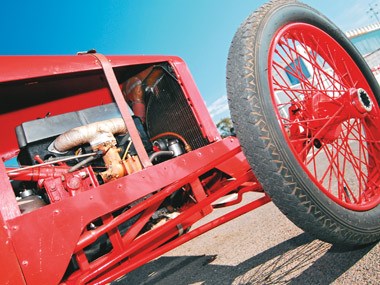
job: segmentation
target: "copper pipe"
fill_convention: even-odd
[[[104,153],[103,158],[105,164],[106,170],[98,174],[102,177],[102,178],[104,182],[107,182],[121,177],[126,175],[127,173],[123,163],[119,154],[119,150],[112,142],[108,142],[97,146],[97,150],[99,150],[103,152]]]
[[[123,94],[125,99],[129,105],[132,109],[133,113],[140,118],[143,123],[145,122],[145,103],[143,97],[144,93],[142,87],[142,80],[139,76],[140,74],[127,80],[126,83],[123,88]]]
[[[132,156],[128,155],[126,159],[122,160],[119,153],[120,149],[110,143],[109,144],[105,144],[98,146],[97,150],[103,151],[104,154],[103,157],[104,162],[107,169],[99,174],[102,178],[104,182],[107,182],[124,176],[142,170],[142,165],[140,161],[137,156]]]
[[[128,79],[123,86],[122,91],[125,99],[129,105],[132,109],[133,113],[140,118],[144,124],[146,120],[146,109],[144,97],[144,92],[142,83],[145,81],[145,85],[150,88],[154,87],[163,73],[162,69],[156,69],[152,66],[141,72],[135,76]]]

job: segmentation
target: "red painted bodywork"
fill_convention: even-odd
[[[93,54],[74,56],[34,56],[0,57],[0,96],[6,100],[0,111],[2,140],[0,140],[0,199],[1,203],[0,216],[0,256],[0,284],[105,284],[125,274],[169,250],[223,223],[269,202],[269,198],[263,194],[255,201],[209,223],[183,234],[181,233],[213,210],[212,202],[232,192],[238,193],[237,203],[241,201],[241,194],[250,191],[263,192],[242,153],[237,137],[221,139],[186,65],[180,58],[165,56],[108,56],[108,60],[118,79],[124,67],[168,62],[172,67],[204,136],[210,144],[154,166],[147,163],[142,170],[99,186],[95,183],[68,197],[25,214],[20,212],[10,180],[20,175],[32,180],[33,172],[18,174],[5,167],[3,162],[16,156],[19,151],[14,130],[21,123],[43,117],[47,114],[57,115],[116,101],[125,121],[129,115],[124,113],[127,109],[126,103],[120,101],[104,79],[95,84],[91,79],[102,77],[104,65]],[[162,202],[175,191],[188,184],[196,199],[176,217],[159,226],[139,235],[140,231]],[[105,233],[112,244],[112,250],[91,263],[86,259],[83,249]],[[209,190],[200,176],[213,169],[217,169],[231,178],[214,184]],[[117,226],[140,213],[140,217],[122,237]],[[144,201],[115,217],[112,212],[144,197]],[[68,275],[64,275],[73,255],[80,269]],[[87,230],[85,226],[97,219],[101,219],[103,224],[94,230]],[[48,167],[38,175],[50,173]],[[68,83],[74,92],[67,92]],[[64,167],[57,167],[57,171],[64,171]]]

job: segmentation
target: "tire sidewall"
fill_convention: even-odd
[[[342,207],[334,202],[323,193],[313,182],[295,157],[293,152],[290,148],[287,141],[282,135],[282,131],[275,112],[271,96],[271,89],[269,85],[268,74],[268,58],[270,51],[271,42],[277,31],[285,25],[290,23],[299,22],[308,23],[321,29],[327,33],[337,41],[350,55],[363,73],[372,89],[379,103],[379,87],[373,75],[364,60],[356,49],[340,30],[330,21],[316,11],[305,5],[298,3],[290,3],[288,4],[276,6],[266,14],[262,23],[257,29],[257,37],[260,41],[252,42],[255,60],[255,67],[257,90],[262,94],[258,94],[261,111],[266,119],[268,129],[270,134],[277,134],[271,137],[277,153],[279,153],[285,165],[294,176],[297,185],[317,208],[333,220],[338,222],[343,226],[349,228],[354,228],[364,232],[375,232],[380,230],[380,225],[378,217],[380,216],[380,205],[368,211],[362,212],[352,211]],[[290,182],[284,177],[284,188],[290,183],[294,183],[293,178]],[[264,184],[269,182],[265,179],[257,178]],[[265,189],[271,189],[271,185],[263,185]],[[283,191],[292,192],[291,188]],[[272,165],[277,165],[271,160]],[[276,193],[268,193],[272,195],[276,195]]]

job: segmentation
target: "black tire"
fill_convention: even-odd
[[[268,59],[271,42],[277,31],[285,25],[298,22],[307,23],[322,30],[334,39],[346,50],[362,73],[376,98],[373,103],[378,107],[380,90],[377,82],[364,60],[356,49],[339,29],[332,22],[315,10],[304,4],[297,1],[288,1],[280,0],[267,3],[249,16],[236,32],[230,48],[227,66],[227,90],[232,120],[243,150],[257,178],[276,206],[296,225],[317,238],[332,243],[351,246],[362,245],[372,243],[380,239],[380,207],[378,203],[370,209],[360,211],[349,209],[336,203],[318,188],[299,162],[284,136],[276,114],[274,110],[268,78]]]

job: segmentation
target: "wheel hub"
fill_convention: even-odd
[[[371,112],[373,107],[373,103],[367,92],[362,88],[352,88],[340,96],[335,97],[321,92],[317,92],[312,96],[305,98],[303,102],[293,103],[289,109],[289,113],[292,121],[299,121],[299,123],[293,126],[290,131],[293,138],[303,136],[311,137],[318,139],[318,143],[331,143],[338,138],[342,130],[342,123],[350,119],[363,118]],[[310,133],[306,134],[303,130],[309,130]]]
[[[353,103],[358,110],[359,112],[364,113],[368,112],[367,113],[371,112],[373,105],[373,103],[367,92],[362,88],[358,88],[356,93],[357,95],[357,99],[356,101],[354,97],[353,99]]]

